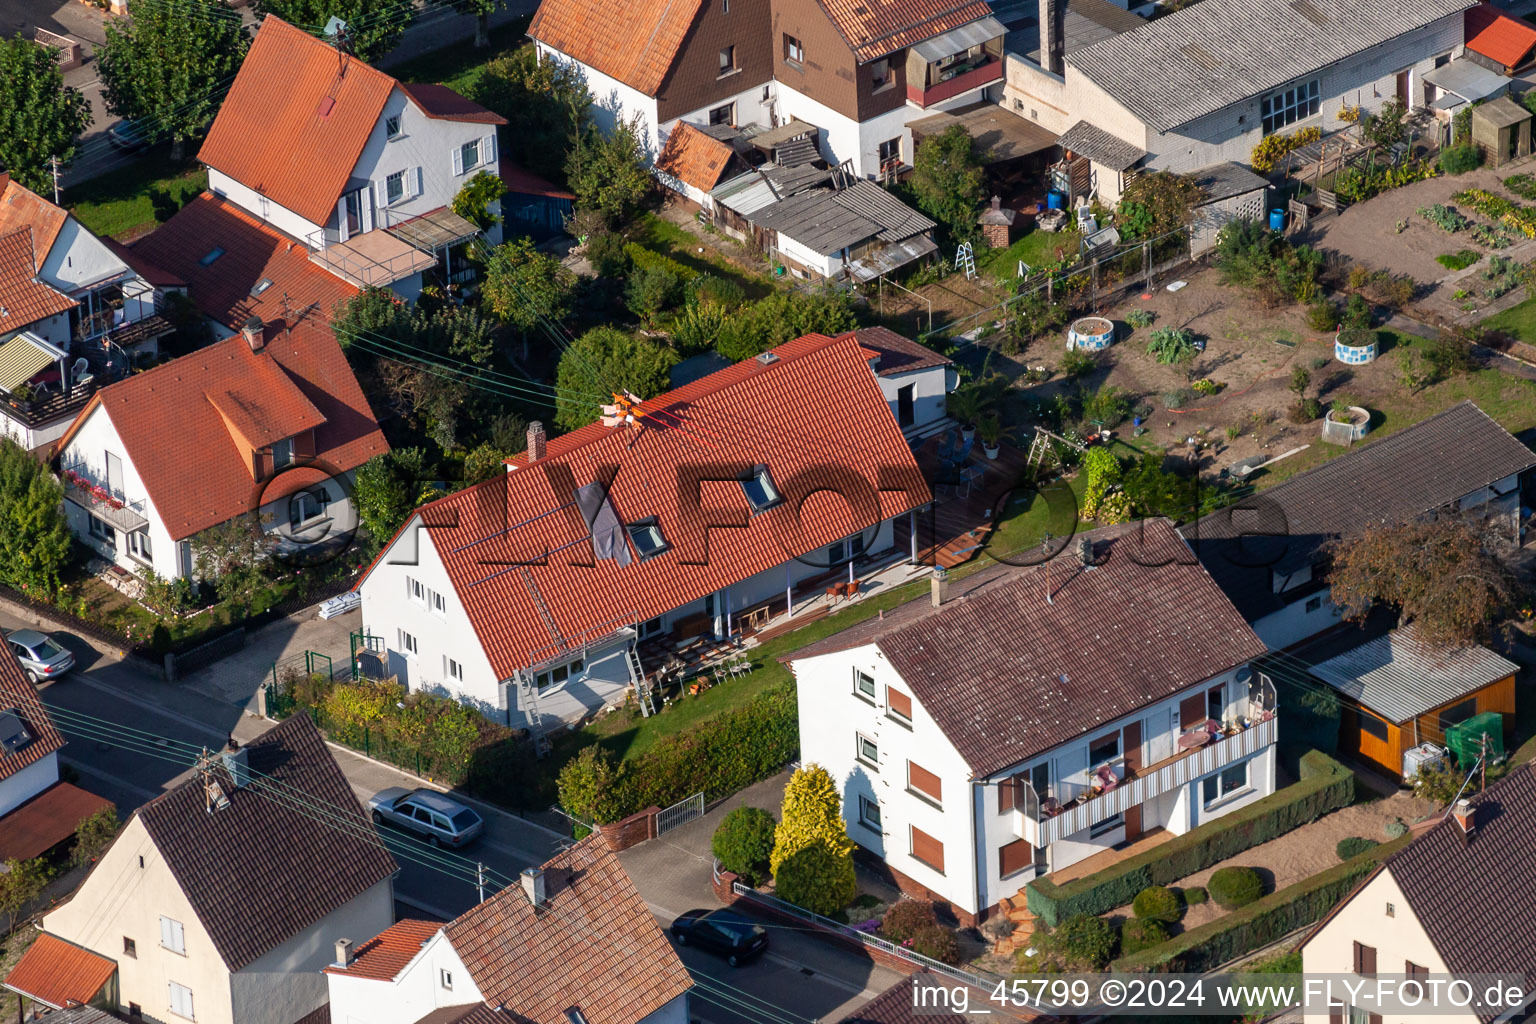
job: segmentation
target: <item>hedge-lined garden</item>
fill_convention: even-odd
[[[1112,971],[1143,972],[1153,971],[1206,972],[1263,947],[1304,926],[1316,922],[1341,901],[1379,863],[1411,840],[1409,835],[1370,848],[1347,861],[1259,899],[1202,926],[1196,927],[1161,943],[1120,957],[1109,966]]]
[[[1047,878],[1034,880],[1027,885],[1027,906],[1034,915],[1052,926],[1078,914],[1098,915],[1131,903],[1141,891],[1151,886],[1168,885],[1354,802],[1355,780],[1353,773],[1326,754],[1313,750],[1301,758],[1300,781],[1254,803],[1093,874],[1057,886]]]

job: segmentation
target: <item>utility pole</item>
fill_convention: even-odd
[[[483,903],[485,900],[484,887],[485,889],[485,875],[483,862],[477,862],[477,880],[478,902]]]
[[[55,205],[60,205],[61,191],[59,177],[58,159],[55,155],[50,161]]]
[[[1486,772],[1488,749],[1488,737],[1486,733],[1483,733],[1480,738],[1480,742],[1481,754],[1479,762],[1480,768],[1480,792],[1486,792]]]

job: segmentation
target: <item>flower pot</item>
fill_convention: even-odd
[[[975,426],[961,426],[961,435],[962,441],[968,443],[973,441],[975,437]]]
[[[986,459],[991,460],[996,460],[1000,452],[1000,446],[995,443],[988,444],[984,442],[984,454]]]

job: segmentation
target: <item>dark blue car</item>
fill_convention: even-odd
[[[696,909],[680,915],[671,926],[671,932],[678,945],[694,945],[723,956],[733,968],[761,954],[767,949],[768,937],[764,928],[740,914],[727,909],[706,910]]]

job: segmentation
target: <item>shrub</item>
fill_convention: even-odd
[[[1219,905],[1227,909],[1239,908],[1255,901],[1263,895],[1263,883],[1255,870],[1248,867],[1235,866],[1220,869],[1213,873],[1208,885],[1211,898]]]
[[[1336,303],[1330,300],[1322,299],[1310,305],[1307,312],[1307,322],[1309,327],[1318,331],[1328,331],[1336,329],[1339,323],[1339,311]]]
[[[1150,326],[1155,320],[1155,315],[1153,311],[1141,308],[1129,310],[1125,318],[1128,325],[1135,329],[1143,329]]]
[[[1469,142],[1448,147],[1442,151],[1437,164],[1442,174],[1458,175],[1470,172],[1478,168],[1482,163],[1482,154],[1478,146]]]
[[[847,907],[857,894],[857,882],[851,853],[835,848],[824,841],[816,841],[797,850],[778,864],[774,877],[777,895],[796,905],[826,917]]]
[[[1201,378],[1191,382],[1191,389],[1200,395],[1204,396],[1213,395],[1217,393],[1222,389],[1223,385],[1208,378]]]
[[[1065,920],[1040,942],[1048,951],[1091,970],[1101,970],[1114,955],[1117,937],[1111,925],[1103,919],[1086,913],[1079,913]]]
[[[1458,271],[1474,264],[1481,258],[1481,254],[1475,250],[1464,249],[1454,253],[1442,254],[1436,257],[1436,261],[1448,270]]]
[[[1385,832],[1389,839],[1396,839],[1407,834],[1409,830],[1409,826],[1399,818],[1387,823],[1385,827]]]
[[[625,296],[626,307],[648,327],[655,326],[660,314],[675,307],[679,302],[682,291],[682,279],[675,273],[664,266],[642,266],[638,264],[626,283]]]
[[[1064,352],[1061,364],[1061,371],[1067,377],[1073,379],[1086,375],[1096,369],[1099,363],[1098,356],[1093,353],[1075,349]]]
[[[1133,954],[1166,941],[1168,937],[1167,926],[1161,920],[1141,918],[1134,918],[1125,921],[1121,928],[1120,946],[1122,956]]]
[[[739,875],[745,883],[754,887],[766,881],[770,877],[769,860],[773,849],[776,821],[770,813],[762,809],[744,806],[734,809],[723,819],[713,835],[711,845],[713,854],[725,869]]]
[[[1110,968],[1115,971],[1161,971],[1204,972],[1267,945],[1321,918],[1344,898],[1382,860],[1410,841],[1405,837],[1367,851],[1356,858],[1312,876],[1199,927],[1192,928],[1158,946],[1121,957]]]
[[[932,903],[923,900],[903,899],[890,906],[882,919],[880,927],[881,935],[893,942],[900,943],[910,938],[920,929],[937,923]]]
[[[1160,399],[1165,409],[1174,410],[1184,408],[1198,397],[1198,393],[1191,388],[1182,388],[1161,394]]]
[[[1150,886],[1137,894],[1131,905],[1136,918],[1174,924],[1182,915],[1183,909],[1178,895],[1171,889],[1161,886]]]
[[[1096,873],[1058,885],[1047,878],[1031,881],[1026,888],[1027,906],[1036,917],[1052,925],[1080,913],[1101,914],[1132,902],[1136,894],[1149,886],[1170,884],[1279,836],[1354,801],[1355,776],[1338,761],[1315,749],[1301,757],[1298,772],[1301,781],[1142,853],[1127,858]]]
[[[1186,905],[1191,906],[1199,905],[1205,903],[1209,897],[1206,889],[1202,887],[1192,887],[1183,890],[1182,896]]]
[[[644,247],[633,241],[624,246],[624,251],[637,270],[648,269],[661,269],[670,272],[678,281],[689,282],[700,274],[696,271],[666,255]]]
[[[1153,331],[1147,347],[1148,354],[1152,355],[1158,363],[1166,365],[1185,363],[1193,359],[1198,353],[1193,332],[1189,328],[1175,327],[1163,327]]]
[[[1372,316],[1370,306],[1363,296],[1356,294],[1350,296],[1347,302],[1342,320],[1343,328],[1347,331],[1355,331],[1370,328]]]
[[[1350,836],[1340,840],[1336,845],[1336,854],[1341,861],[1347,861],[1361,853],[1380,845],[1377,840],[1354,836]]]
[[[910,948],[918,954],[945,964],[954,965],[960,963],[960,949],[954,929],[936,923],[921,927],[911,937]]]
[[[1311,397],[1298,400],[1291,405],[1288,411],[1288,417],[1292,423],[1301,424],[1309,423],[1319,418],[1322,414],[1322,406],[1318,399]]]
[[[1250,165],[1261,174],[1267,174],[1272,171],[1281,159],[1293,150],[1321,138],[1321,130],[1317,127],[1307,127],[1289,135],[1273,134],[1264,137],[1254,148],[1250,157]]]
[[[1084,420],[1101,422],[1105,428],[1113,428],[1123,421],[1129,416],[1131,407],[1131,395],[1125,388],[1106,384],[1090,394],[1085,390],[1081,397],[1082,416]]]

